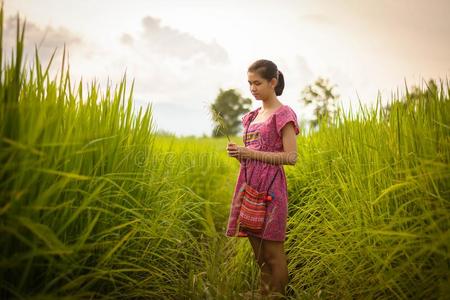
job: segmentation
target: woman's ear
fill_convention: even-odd
[[[272,78],[270,82],[271,87],[272,87],[274,90],[277,84],[277,79],[276,78]]]

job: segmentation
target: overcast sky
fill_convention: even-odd
[[[174,1],[132,0],[126,1],[104,0],[89,1],[49,0],[4,0],[5,17],[4,50],[8,56],[15,39],[17,14],[26,19],[26,51],[28,60],[33,58],[34,44],[38,46],[44,64],[57,46],[56,61],[53,65],[57,73],[64,42],[69,52],[70,72],[73,81],[91,82],[95,78],[103,90],[108,79],[117,85],[125,72],[129,83],[135,79],[134,99],[137,106],[152,103],[156,127],[180,135],[210,135],[212,127],[206,106],[213,102],[220,89],[236,88],[244,97],[252,98],[254,109],[262,104],[254,99],[248,89],[247,68],[254,61],[262,58],[274,61],[285,76],[286,86],[280,101],[291,106],[297,113],[300,122],[311,118],[311,110],[302,106],[299,101],[301,90],[320,76],[329,78],[330,82],[337,85],[336,91],[340,96],[340,103],[347,111],[351,105],[354,111],[358,106],[358,98],[367,105],[374,104],[379,91],[385,104],[393,91],[404,89],[404,80],[410,85],[416,85],[429,78],[444,79],[450,75],[450,0],[395,0],[338,1],[334,0],[294,1],[240,1],[230,0]]]

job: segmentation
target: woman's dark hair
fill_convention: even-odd
[[[256,73],[263,78],[269,81],[273,78],[278,79],[277,84],[275,87],[275,93],[278,97],[282,94],[284,87],[285,83],[284,82],[284,77],[281,71],[279,71],[275,63],[269,60],[261,59],[251,64],[248,69],[248,72],[252,72]]]

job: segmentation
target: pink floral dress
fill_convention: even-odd
[[[237,220],[239,215],[240,207],[238,193],[241,186],[245,181],[244,166],[244,161],[241,162],[239,174],[235,187],[234,194],[232,200],[226,232],[226,236],[233,237],[246,237],[249,235],[256,236],[268,240],[281,241],[285,241],[288,206],[288,200],[286,179],[283,165],[276,165],[267,163],[257,160],[246,160],[247,178],[247,183],[252,187],[260,191],[266,191],[275,175],[276,176],[269,192],[275,196],[272,201],[267,202],[267,211],[262,233],[258,234],[240,229],[237,233]],[[245,147],[256,150],[268,152],[279,152],[283,151],[283,147],[281,131],[284,126],[291,121],[294,126],[295,134],[299,135],[299,130],[296,113],[287,105],[283,105],[276,110],[269,118],[262,122],[248,124],[251,120],[255,119],[260,109],[258,108],[245,114],[242,118],[242,122],[244,129],[244,136],[248,125],[248,129],[245,139]],[[280,170],[277,175],[277,170]]]

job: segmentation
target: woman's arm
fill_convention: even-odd
[[[283,128],[281,132],[282,134],[283,147],[284,151],[282,152],[268,152],[255,150],[240,146],[232,145],[227,147],[228,152],[229,156],[237,158],[240,162],[241,159],[253,159],[276,165],[283,164],[291,165],[295,165],[297,158],[297,145],[295,132],[294,127],[292,123],[287,123]]]

